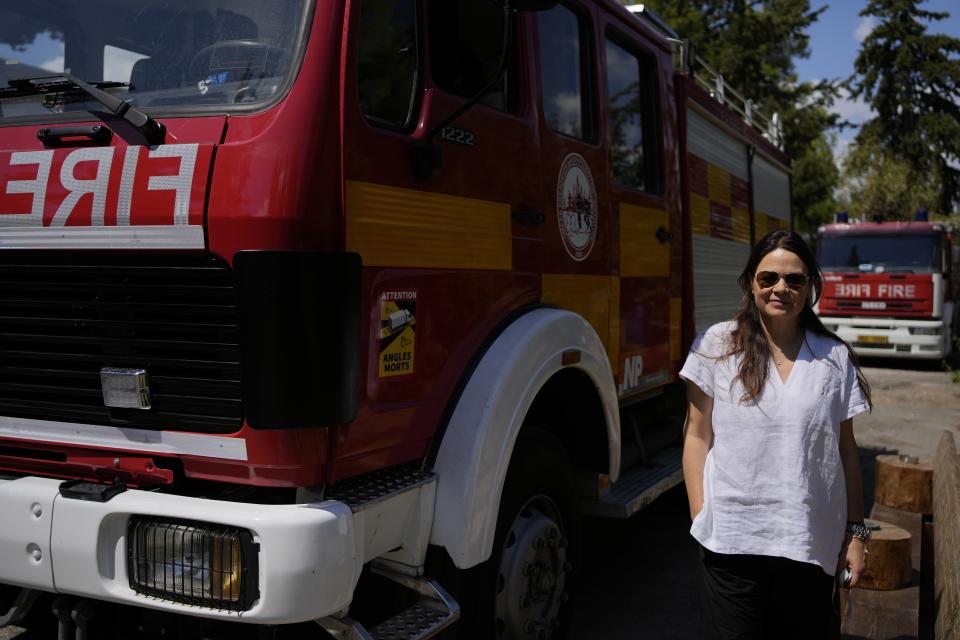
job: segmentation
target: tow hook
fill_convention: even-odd
[[[60,596],[54,600],[51,608],[58,620],[58,640],[73,640],[74,623],[71,617],[71,611],[73,603],[73,599],[65,596]]]
[[[68,596],[60,596],[52,603],[52,610],[58,620],[58,640],[90,640],[89,624],[96,612],[96,607],[93,602],[86,600],[75,600]]]
[[[74,640],[88,640],[89,636],[88,631],[89,622],[94,616],[96,612],[96,606],[91,601],[82,600],[75,605],[71,612],[71,617],[76,625]]]

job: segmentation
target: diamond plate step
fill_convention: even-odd
[[[459,619],[460,611],[459,605],[441,586],[431,579],[400,574],[383,567],[375,561],[371,565],[371,570],[419,594],[419,600],[412,606],[368,630],[359,623],[349,618],[326,618],[316,621],[338,640],[426,640],[435,636]]]
[[[432,472],[423,470],[417,465],[401,465],[344,480],[331,485],[325,491],[324,498],[338,501],[347,505],[355,512],[371,504],[398,492],[405,491],[436,480],[436,476]]]
[[[678,485],[683,481],[682,461],[682,447],[677,446],[666,449],[659,454],[646,466],[636,466],[628,470],[604,496],[595,500],[583,500],[580,505],[580,512],[587,515],[620,519],[628,518],[651,503],[655,499],[668,490]]]
[[[417,604],[375,627],[370,630],[370,635],[373,640],[391,640],[431,638],[453,621],[448,621],[449,613],[436,610],[423,605]]]

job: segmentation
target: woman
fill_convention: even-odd
[[[692,519],[691,534],[699,542],[702,561],[701,592],[705,629],[716,638],[839,638],[839,619],[834,577],[848,568],[852,574],[849,584],[855,587],[864,568],[869,531],[863,525],[862,485],[852,418],[870,408],[870,390],[849,347],[824,327],[810,306],[821,291],[821,275],[813,253],[796,233],[780,230],[768,234],[757,243],[738,281],[745,297],[733,320],[712,326],[697,339],[680,374],[688,382],[688,416],[684,431],[683,468]]]

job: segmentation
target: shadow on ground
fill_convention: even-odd
[[[663,495],[648,508],[626,521],[588,519],[584,520],[583,589],[578,599],[572,638],[615,640],[658,640],[668,638],[672,640],[698,640],[704,636],[696,593],[696,580],[699,560],[695,541],[689,534],[690,521],[684,485],[680,485]]]
[[[700,640],[704,635],[697,597],[697,581],[699,561],[696,542],[689,534],[690,521],[685,488],[682,484],[665,494],[648,508],[627,521],[585,519],[583,537],[584,551],[581,578],[582,591],[578,597],[574,616],[572,637],[580,639],[629,640]],[[875,457],[898,452],[887,448],[861,447],[860,454],[865,514],[872,510],[875,481]],[[843,640],[866,640],[856,636],[843,635]]]

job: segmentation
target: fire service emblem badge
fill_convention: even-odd
[[[598,211],[595,185],[589,167],[583,157],[575,153],[571,153],[565,159],[560,168],[556,194],[557,211],[560,234],[567,252],[575,261],[582,261],[588,257],[596,240],[598,220]]]

